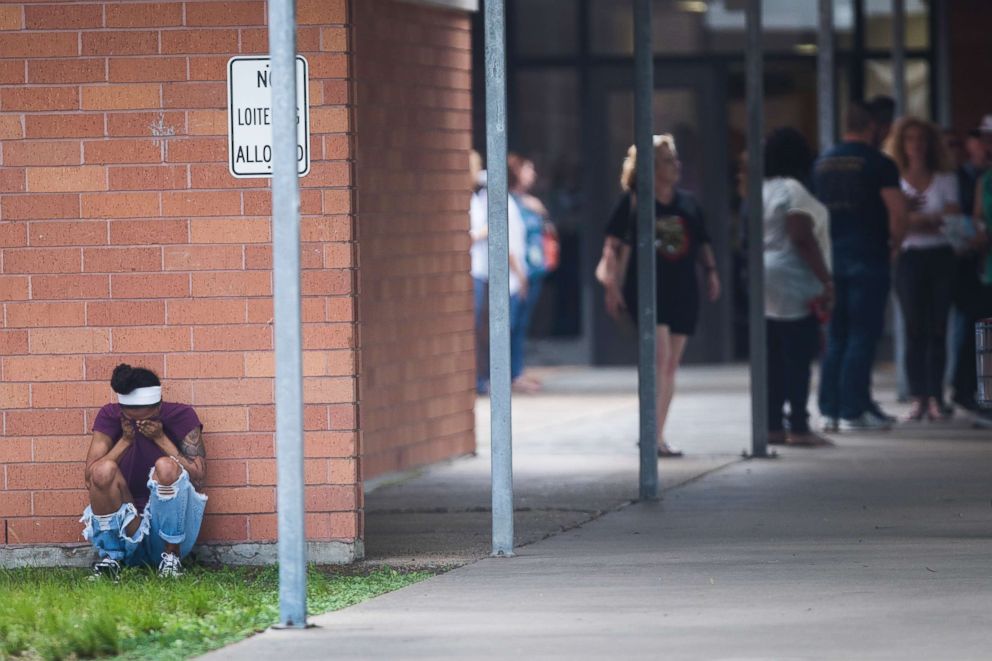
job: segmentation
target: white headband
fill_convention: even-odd
[[[118,398],[119,404],[127,406],[147,406],[156,404],[161,401],[161,386],[146,387],[138,388],[126,394],[122,394],[118,393]]]

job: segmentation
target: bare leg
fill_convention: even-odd
[[[659,326],[657,334],[658,344],[658,398],[657,409],[659,446],[665,442],[664,431],[671,404],[674,396],[677,370],[681,360],[687,341],[687,336],[671,333],[668,326]]]
[[[133,502],[133,498],[123,477],[116,463],[109,461],[102,461],[93,467],[90,480],[88,485],[91,509],[94,515],[104,515],[116,513],[123,504]],[[129,536],[133,536],[137,531],[141,522],[140,517],[136,517],[126,526],[125,531]]]

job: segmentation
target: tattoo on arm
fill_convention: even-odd
[[[200,457],[206,458],[205,449],[202,438],[201,428],[197,427],[190,432],[182,441],[180,451],[188,459],[194,460]]]

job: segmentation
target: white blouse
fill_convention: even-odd
[[[954,173],[935,173],[928,187],[920,192],[904,179],[900,179],[901,189],[908,197],[920,199],[921,204],[917,211],[929,214],[943,214],[948,204],[959,204],[959,197],[957,179]],[[930,234],[918,233],[910,231],[904,239],[901,246],[902,250],[935,248],[951,245],[950,241],[943,233],[937,234]]]
[[[831,252],[829,211],[796,179],[779,177],[765,180],[763,187],[764,224],[765,308],[767,318],[783,320],[796,320],[811,315],[811,301],[822,294],[823,286],[798,251],[788,235],[786,220],[789,214],[800,213],[812,219],[812,231],[828,269],[831,264]]]

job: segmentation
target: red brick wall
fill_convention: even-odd
[[[992,112],[992,88],[987,84],[989,65],[992,60],[992,40],[989,35],[989,29],[992,24],[992,4],[986,0],[956,0],[947,4],[951,75],[952,119],[954,127],[962,131],[977,128],[983,116]]]
[[[357,86],[356,165],[361,306],[360,414],[362,433],[363,477],[367,478],[474,451],[474,376],[472,299],[468,252],[468,151],[471,145],[470,26],[467,14],[386,0],[360,0],[353,3]]]
[[[76,522],[88,498],[83,488],[83,464],[95,412],[110,399],[109,374],[118,361],[148,366],[164,377],[166,398],[194,404],[205,424],[208,457],[208,515],[200,541],[270,541],[276,537],[270,228],[267,180],[234,180],[226,169],[226,61],[233,55],[266,51],[265,3],[247,0],[239,2],[125,2],[5,3],[0,6],[0,328],[0,544],[79,542],[81,526]],[[298,49],[309,58],[313,168],[302,183],[305,344],[307,527],[312,540],[355,540],[359,527],[351,166],[349,44],[346,0],[299,0]]]

